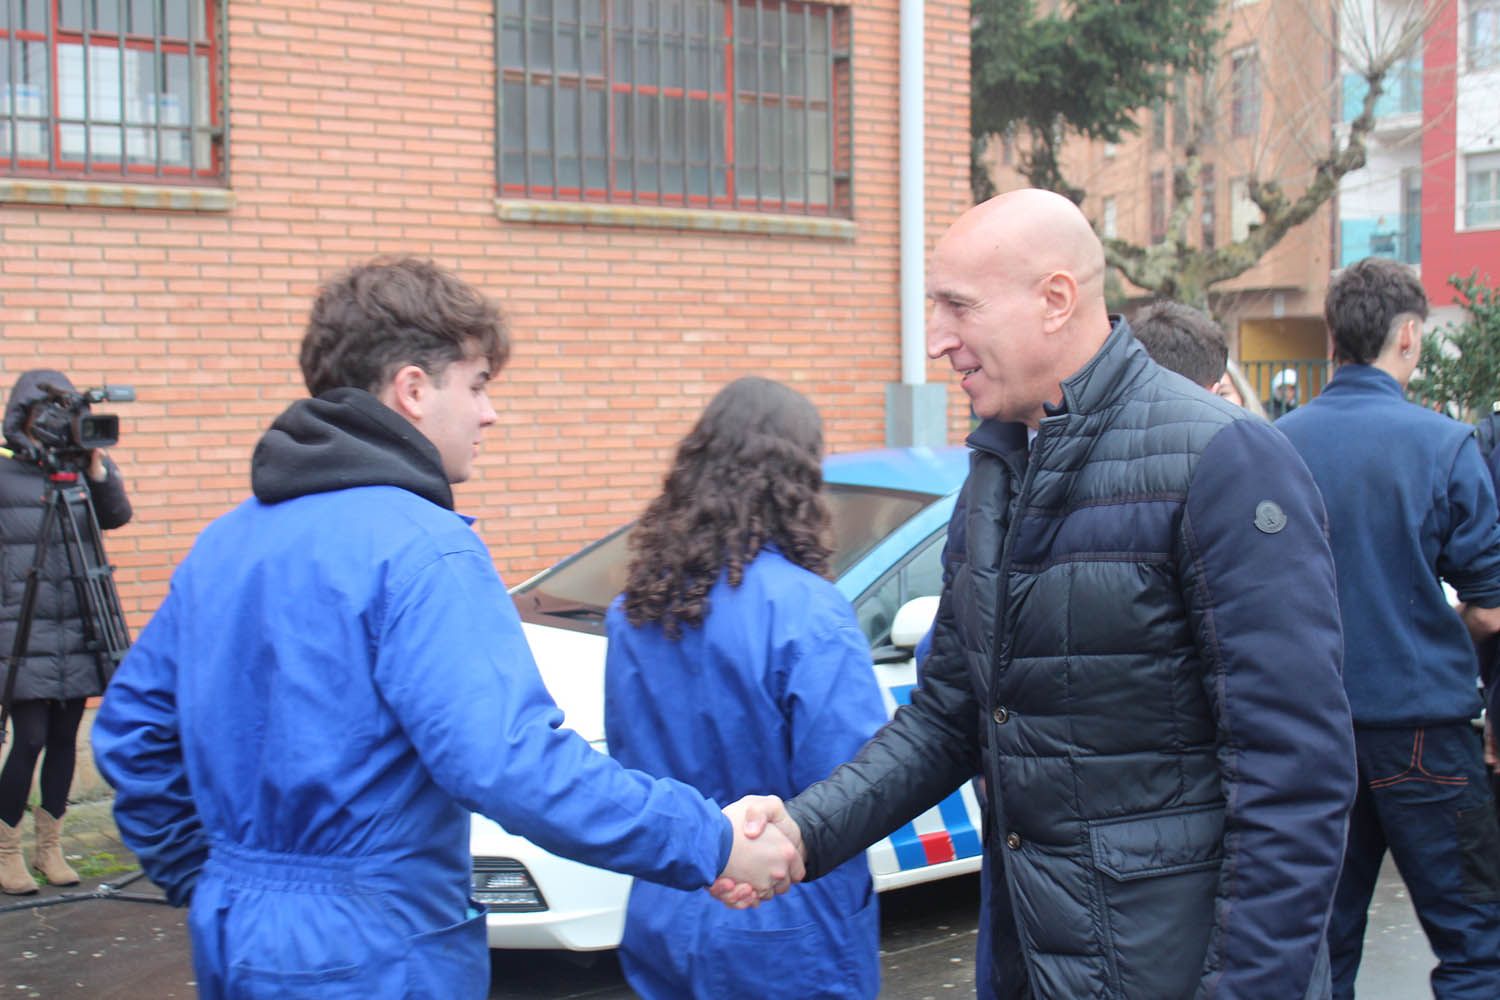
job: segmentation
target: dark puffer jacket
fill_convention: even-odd
[[[4,437],[14,456],[0,458],[0,698],[5,693],[7,663],[13,648],[27,575],[32,565],[43,522],[46,475],[39,465],[25,457],[28,443],[22,430],[29,407],[47,395],[39,386],[46,384],[69,391],[74,388],[63,373],[36,369],[20,376],[6,406],[3,423]],[[72,699],[101,694],[104,686],[106,665],[87,649],[76,587],[70,574],[62,522],[55,522],[40,579],[27,650],[16,677],[13,700]],[[107,476],[103,482],[94,482],[84,475],[101,529],[110,529],[125,525],[133,514],[118,468],[106,457]]]
[[[1304,465],[1279,432],[1151,362],[1121,321],[1091,363],[1063,384],[1064,408],[1043,419],[1028,458],[1024,427],[986,423],[971,438],[971,472],[950,530],[945,591],[920,689],[855,760],[793,800],[789,808],[804,833],[811,875],[826,870],[943,797],[978,768],[988,779],[996,993],[1005,998],[1294,998],[1326,996],[1329,986],[1323,938],[1355,786],[1351,722],[1340,679],[1341,635],[1323,506]]]

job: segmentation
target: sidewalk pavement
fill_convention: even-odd
[[[69,887],[41,886],[39,892],[28,896],[0,895],[0,979],[4,996],[31,1000],[144,1000],[190,1000],[196,995],[185,909],[167,907],[160,891],[141,877],[135,858],[122,843],[112,817],[112,798],[107,789],[70,805],[63,819],[63,852],[81,876],[81,884]],[[34,836],[32,819],[23,819],[23,848],[29,860]]]
[[[66,860],[87,879],[93,874],[109,878],[136,870],[138,866],[133,853],[124,845],[112,816],[113,795],[106,788],[103,795],[97,793],[87,801],[70,803],[63,818],[61,844]],[[35,824],[29,813],[21,820],[23,856],[29,861],[34,855]]]

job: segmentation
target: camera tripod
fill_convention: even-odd
[[[113,568],[107,561],[91,496],[78,471],[47,470],[41,529],[35,544],[33,560],[27,574],[0,704],[0,745],[4,742],[5,729],[21,663],[27,656],[38,591],[44,577],[48,552],[60,533],[67,558],[69,576],[75,587],[86,647],[94,655],[101,689],[128,649],[131,641],[113,578]],[[138,871],[118,883],[106,883],[93,890],[43,897],[0,906],[0,913],[96,898],[111,898],[165,904],[164,899],[118,891],[143,876]]]

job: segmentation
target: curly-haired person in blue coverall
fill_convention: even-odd
[[[829,580],[828,510],[821,496],[821,419],[806,397],[774,381],[748,376],[720,390],[679,448],[665,484],[631,534],[632,556],[625,593],[608,610],[605,721],[610,753],[627,766],[685,781],[718,802],[765,790],[788,798],[845,762],[886,719],[867,644],[850,605]],[[797,886],[770,905],[752,910],[726,910],[707,895],[637,881],[632,888],[620,958],[629,983],[645,1000],[724,1000],[780,995],[812,1000],[872,1000],[879,990],[879,917],[867,862],[860,854],[815,883]]]
[[[302,343],[301,366],[311,396],[285,409],[258,444],[251,463],[254,496],[207,527],[173,577],[169,594],[122,664],[100,708],[92,740],[100,770],[116,789],[115,815],[124,840],[174,905],[189,904],[196,984],[202,998],[479,998],[489,990],[489,965],[483,913],[470,899],[469,811],[481,812],[554,853],[686,890],[705,886],[722,870],[746,870],[765,899],[800,874],[789,844],[751,853],[721,809],[688,786],[627,770],[569,730],[540,680],[511,601],[470,521],[455,512],[450,484],[468,479],[483,431],[496,420],[486,387],[508,356],[507,338],[497,308],[476,291],[429,262],[401,258],[356,267],[322,288]]]

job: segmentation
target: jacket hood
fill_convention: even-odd
[[[33,369],[19,376],[12,390],[5,408],[3,423],[3,435],[7,443],[20,450],[28,448],[29,444],[23,432],[26,415],[33,404],[47,397],[48,393],[40,387],[47,385],[59,390],[71,392],[76,391],[68,377],[59,371],[47,369]]]
[[[437,448],[411,424],[369,393],[357,388],[338,388],[292,404],[275,421],[256,446],[252,459],[252,488],[256,497],[264,503],[275,503],[305,495],[371,485],[389,485],[405,489],[451,511],[455,505]]]

